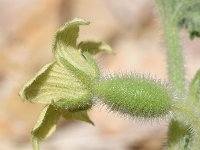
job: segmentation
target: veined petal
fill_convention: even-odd
[[[79,26],[82,25],[89,25],[90,23],[90,22],[83,19],[77,18],[76,18],[69,22],[66,22],[63,26],[58,29],[55,35],[55,38],[53,47],[53,51],[55,54],[55,52],[59,46],[64,44],[65,45],[75,48],[76,48],[76,44],[79,32]]]
[[[22,98],[27,100],[31,102],[38,103],[48,104],[53,103],[55,104],[56,102],[65,101],[65,103],[64,103],[69,109],[72,108],[76,109],[77,108],[86,108],[90,106],[91,105],[90,94],[88,89],[85,84],[84,84],[68,69],[60,63],[58,62],[54,62],[43,67],[34,78],[27,83],[24,87],[20,93],[20,95]],[[83,98],[84,101],[83,101],[80,106],[76,101],[80,102]]]
[[[89,23],[88,21],[81,19],[75,18],[77,19],[72,20],[72,21],[65,24],[56,32],[54,44],[53,48],[53,52],[55,56],[57,61],[61,61],[60,60],[61,57],[68,61],[68,62],[76,68],[84,72],[90,77],[93,79],[96,75],[95,74],[94,68],[92,68],[92,67],[83,56],[81,51],[77,49],[76,43],[79,31],[79,26],[82,25],[88,25]]]

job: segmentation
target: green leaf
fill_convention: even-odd
[[[200,70],[198,70],[195,76],[192,80],[189,87],[189,98],[188,98],[190,102],[190,103],[197,104],[195,103],[200,101]]]
[[[135,75],[125,76],[121,75],[123,76],[118,76],[105,79],[107,80],[97,82],[94,86],[93,89],[94,92],[102,101],[104,103],[112,110],[121,112],[123,114],[127,114],[134,117],[155,118],[164,116],[164,115],[168,114],[171,109],[171,95],[164,85],[152,79],[147,79],[143,76]]]
[[[77,120],[84,121],[93,125],[94,125],[94,124],[89,117],[86,111],[71,112],[67,110],[62,110],[62,116],[67,120]]]
[[[198,0],[156,0],[161,16],[163,21],[165,25],[169,26],[173,25],[178,26],[185,29],[189,32],[191,38],[199,37],[200,35],[200,1]]]
[[[56,125],[60,117],[60,114],[53,106],[49,105],[44,108],[40,114],[40,115],[37,122],[36,123],[32,131],[32,139],[33,149],[35,150],[39,150],[39,143],[43,140],[47,138],[55,131],[56,127]]]
[[[179,21],[179,25],[183,28],[185,28],[190,34],[190,36],[192,39],[196,37],[200,37],[200,1],[198,0],[193,0],[192,2],[186,1],[187,2],[183,2],[183,5],[180,10],[183,13],[180,13]]]
[[[112,52],[112,48],[107,44],[103,42],[91,41],[83,41],[79,43],[78,48],[82,50],[83,51],[87,51],[91,54],[93,54],[93,55],[98,53],[102,51],[110,53]]]
[[[59,107],[65,107],[71,110],[73,109],[78,110],[87,109],[92,106],[91,105],[90,91],[88,89],[87,85],[86,85],[79,80],[70,69],[69,67],[63,66],[63,64],[59,62],[55,62],[45,66],[37,73],[35,77],[26,84],[20,93],[20,96],[25,99],[31,102],[35,103],[52,104],[50,103],[56,104],[57,102],[59,103],[63,103],[64,104]]]

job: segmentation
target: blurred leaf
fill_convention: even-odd
[[[183,2],[183,5],[181,10],[179,10],[183,12],[179,14],[181,15],[179,16],[181,16],[179,21],[179,25],[183,28],[185,28],[190,34],[190,36],[192,39],[196,37],[200,37],[200,1],[198,0],[194,0],[191,2],[184,0],[187,2]]]
[[[189,140],[188,136],[184,136],[186,137],[182,137],[179,141],[180,142],[170,144],[167,149],[168,150],[190,150],[191,148],[188,142],[189,142]]]
[[[93,54],[93,55],[98,53],[102,51],[111,53],[112,52],[112,48],[107,44],[103,42],[91,41],[83,41],[79,43],[78,48],[82,50],[83,51],[87,51],[91,54]]]
[[[39,143],[43,140],[47,138],[55,131],[56,127],[56,125],[60,117],[60,113],[58,111],[57,112],[53,106],[49,105],[44,108],[40,114],[40,115],[37,122],[36,123],[32,131],[32,137],[33,149],[35,150],[39,150]]]
[[[200,1],[198,0],[156,0],[156,2],[159,7],[158,7],[162,18],[164,23],[169,25],[178,26],[185,29],[189,32],[191,39],[195,38],[200,36]]]
[[[69,119],[74,120],[78,120],[87,122],[93,125],[94,125],[94,124],[89,117],[86,111],[71,112],[67,111],[68,110],[63,110],[62,112],[62,116],[67,120],[71,120]]]
[[[191,136],[191,131],[189,126],[175,119],[172,119],[169,126],[168,133],[168,144],[169,146],[173,145],[176,146],[174,145],[178,146],[179,144],[177,144],[181,142],[182,144],[179,145],[181,145],[185,147],[188,145],[188,142],[186,138],[184,137]],[[184,141],[186,142],[183,144],[183,139],[185,139]]]
[[[192,103],[197,104],[195,103],[200,101],[200,70],[198,70],[195,76],[191,82],[189,88],[189,101]]]

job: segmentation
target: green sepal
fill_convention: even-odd
[[[33,149],[35,150],[39,150],[39,143],[43,140],[47,138],[55,131],[57,123],[61,115],[53,106],[49,105],[45,107],[40,114],[38,119],[33,129],[32,130],[32,139]]]
[[[81,111],[75,112],[71,112],[67,110],[62,110],[62,116],[67,120],[78,120],[86,122],[91,124],[94,125],[94,124],[89,117],[87,111]]]
[[[87,51],[91,54],[94,55],[102,51],[105,52],[111,53],[112,52],[112,48],[107,44],[103,42],[91,41],[87,40],[89,41],[83,41],[78,44],[78,48],[82,50],[83,51]]]
[[[189,86],[189,95],[188,99],[190,102],[191,103],[195,104],[200,101],[200,70],[198,70],[191,82]]]
[[[88,95],[84,95],[81,97],[74,99],[62,99],[56,102],[52,102],[52,105],[57,109],[66,109],[73,112],[73,111],[77,112],[75,111],[81,111],[90,109],[92,106],[92,101],[91,96],[89,93]]]

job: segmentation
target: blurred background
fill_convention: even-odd
[[[86,27],[81,27],[79,41],[89,39],[102,40],[110,44],[116,54],[99,54],[95,57],[101,68],[103,74],[109,73],[128,72],[150,73],[163,80],[167,80],[167,68],[164,44],[162,36],[162,27],[158,16],[157,15],[153,0],[59,0],[0,0],[0,142],[0,150],[31,150],[30,133],[33,126],[42,107],[41,105],[27,103],[23,103],[18,95],[18,93],[25,81],[29,80],[42,66],[52,60],[52,55],[51,51],[53,35],[59,26],[75,17],[80,17],[91,21],[91,25]],[[73,121],[60,121],[56,132],[49,139],[42,143],[41,150],[140,150],[161,150],[164,144],[167,131],[167,121],[164,121],[148,123],[121,117],[114,113],[108,113],[104,107],[99,108],[95,107],[88,113],[95,124],[95,127],[85,123]],[[200,68],[200,40],[197,39],[190,41],[187,33],[183,31],[181,34],[185,57],[186,77],[188,83],[193,76],[198,68]]]

